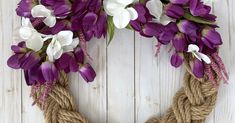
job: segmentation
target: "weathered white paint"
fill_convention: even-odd
[[[162,115],[171,104],[173,95],[182,85],[181,81],[185,71],[183,68],[175,69],[170,65],[169,60],[172,52],[168,52],[169,47],[162,47],[161,52],[158,57],[155,57],[155,46],[156,40],[143,38],[137,33],[127,30],[117,30],[114,38],[111,44],[107,48],[106,43],[106,39],[92,40],[89,44],[89,51],[93,58],[93,65],[97,72],[97,77],[94,83],[87,83],[82,80],[80,76],[76,73],[70,75],[72,93],[76,100],[79,110],[94,123],[144,123],[145,120],[154,115]],[[23,75],[20,71],[12,70],[6,66],[7,59],[11,54],[10,45],[14,43],[13,36],[13,32],[20,24],[20,18],[15,15],[14,11],[18,0],[1,0],[0,3],[0,65],[0,123],[44,123],[42,112],[36,106],[32,107],[32,100],[29,96],[30,92],[30,88],[26,86]],[[233,97],[235,94],[235,69],[235,15],[235,0],[217,0],[213,5],[213,11],[218,17],[218,23],[220,27],[219,31],[222,35],[225,44],[220,49],[221,55],[230,73],[230,85],[221,85],[216,108],[207,120],[207,123],[235,123],[235,100]]]

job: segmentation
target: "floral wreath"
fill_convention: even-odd
[[[195,0],[139,0],[139,3],[134,0],[21,0],[18,5],[16,12],[23,20],[22,26],[17,31],[17,41],[21,41],[16,45],[12,45],[11,48],[14,53],[8,60],[8,66],[14,69],[23,69],[27,85],[32,87],[32,91],[31,96],[35,99],[34,104],[37,104],[44,111],[45,117],[47,123],[86,123],[89,121],[76,110],[72,96],[69,92],[67,74],[71,72],[78,72],[86,82],[93,82],[97,74],[88,62],[93,62],[87,50],[87,42],[94,38],[108,37],[108,44],[111,43],[115,30],[126,28],[138,32],[143,36],[149,38],[156,38],[157,42],[156,49],[158,54],[162,45],[171,45],[174,52],[171,57],[170,61],[173,67],[179,68],[184,62],[187,70],[184,79],[184,87],[176,94],[172,105],[165,115],[160,118],[154,117],[147,121],[149,123],[203,123],[215,105],[217,94],[217,87],[222,79],[226,84],[229,78],[222,61],[218,54],[219,46],[223,43],[220,35],[216,30],[216,16],[211,13],[211,7],[206,3],[209,1]],[[52,115],[51,111],[58,111]]]

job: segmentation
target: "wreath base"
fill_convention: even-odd
[[[176,94],[173,99],[173,103],[164,116],[160,118],[158,117],[154,117],[145,122],[147,123],[204,123],[207,116],[211,113],[214,108],[216,101],[217,97],[218,87],[212,84],[206,77],[202,79],[198,79],[198,78],[194,76],[187,60],[185,64],[187,70],[184,76],[183,82],[183,86]],[[43,109],[46,123],[88,123],[89,121],[83,116],[79,113],[75,106],[74,100],[72,96],[69,91],[68,85],[69,83],[67,75],[63,72],[61,72],[60,80],[56,84],[49,94],[45,101],[43,106],[41,103],[37,103],[40,108]],[[37,95],[34,95],[33,99],[37,100]],[[221,80],[217,79],[217,83]]]

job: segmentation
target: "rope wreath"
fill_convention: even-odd
[[[88,41],[95,37],[99,39],[105,37],[108,41],[108,45],[112,40],[116,29],[129,29],[137,32],[144,37],[157,39],[156,55],[160,52],[161,45],[170,45],[171,49],[168,52],[172,54],[170,62],[173,67],[179,67],[185,62],[186,71],[183,81],[183,87],[174,95],[173,103],[166,113],[161,117],[154,117],[145,122],[148,123],[204,123],[206,118],[214,108],[217,96],[218,87],[221,80],[227,82],[229,77],[227,73],[223,62],[218,54],[219,48],[223,43],[221,36],[217,31],[216,16],[211,13],[212,8],[203,0],[139,0],[139,2],[132,0],[21,0],[18,5],[16,12],[22,19],[22,26],[17,31],[17,35],[15,39],[19,39],[17,45],[12,45],[11,49],[14,53],[7,61],[7,65],[14,69],[23,69],[27,85],[32,87],[32,91],[31,95],[35,102],[44,112],[46,123],[87,123],[90,121],[79,113],[69,89],[69,83],[67,74],[73,72],[78,72],[86,82],[93,82],[97,74],[90,64],[93,61],[88,52]]]
[[[154,117],[145,122],[148,123],[204,123],[206,118],[211,112],[214,108],[216,102],[218,87],[214,85],[211,81],[209,81],[207,77],[202,78],[204,79],[199,79],[195,77],[191,70],[189,66],[189,60],[186,60],[185,64],[186,70],[183,81],[183,86],[176,94],[173,99],[173,103],[164,116],[160,118],[158,117]],[[44,104],[38,102],[38,105],[44,112],[45,119],[46,123],[89,123],[88,119],[81,115],[75,107],[75,103],[68,86],[69,85],[68,76],[62,71],[60,78],[54,87],[49,94],[49,95],[44,102]],[[34,99],[38,98],[35,94]],[[217,83],[221,80],[217,79]],[[215,73],[215,78],[217,78]]]

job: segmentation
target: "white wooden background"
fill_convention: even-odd
[[[116,31],[116,33],[113,41],[109,47],[106,47],[106,39],[91,41],[90,48],[90,53],[94,59],[94,66],[97,72],[97,77],[94,83],[87,84],[81,79],[78,74],[71,74],[71,83],[72,93],[76,99],[80,111],[94,123],[142,123],[152,115],[162,115],[170,105],[174,94],[181,86],[182,77],[184,73],[184,69],[175,69],[169,64],[170,55],[167,51],[167,47],[163,47],[159,57],[154,57],[155,49],[155,40],[143,38],[133,31],[123,30]],[[14,43],[13,38],[13,32],[15,28],[19,27],[20,23],[20,18],[16,16],[15,11],[18,0],[0,0],[0,123],[44,123],[41,111],[36,106],[32,107],[32,101],[29,97],[30,92],[30,88],[26,86],[24,79],[21,72],[8,68],[6,64],[7,59],[11,54],[10,45]],[[213,11],[218,17],[218,23],[221,28],[219,30],[224,40],[224,44],[221,49],[221,55],[229,71],[231,79],[229,85],[223,85],[220,87],[219,96],[215,109],[207,121],[207,123],[235,123],[235,101],[234,97],[235,93],[235,17],[235,0],[217,0],[213,5]]]

